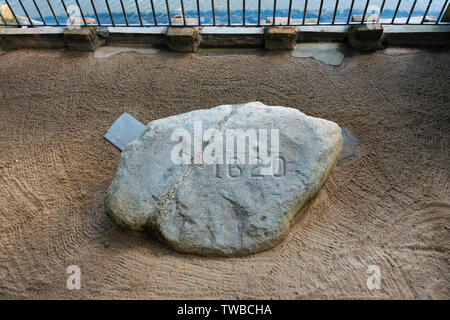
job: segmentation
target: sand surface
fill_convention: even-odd
[[[96,60],[91,53],[74,54],[62,51],[22,50],[8,52],[0,57],[0,298],[207,298],[288,298],[450,298],[449,231],[450,195],[450,55],[449,51],[392,50],[346,58],[341,66],[333,67],[309,58],[293,58],[290,53],[272,54],[255,51],[228,53],[216,50],[194,55],[163,52],[154,55],[124,54]],[[240,258],[208,258],[179,254],[140,233],[120,230],[109,221],[104,212],[103,199],[116,170],[120,152],[101,137],[124,110],[144,122],[197,109],[256,100],[271,105],[294,107],[308,114],[332,120],[354,132],[359,142],[359,151],[338,164],[316,201],[282,244],[267,252]],[[77,264],[82,270],[81,290],[67,290],[66,267]],[[381,270],[381,290],[369,290],[366,285],[368,265],[378,265]]]

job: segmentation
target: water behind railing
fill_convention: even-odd
[[[19,0],[0,0],[3,5],[9,4],[16,16],[29,17],[35,25],[42,25],[44,20],[47,25],[68,25],[68,15],[81,18],[76,22],[89,24],[112,25],[169,25],[168,6],[171,17],[184,14],[187,24],[197,24],[200,15],[200,25],[263,25],[274,16],[274,7],[277,18],[286,17],[290,14],[290,24],[316,24],[320,13],[320,24],[345,24],[349,22],[350,10],[352,15],[361,15],[366,11],[367,16],[373,13],[379,14],[381,6],[383,10],[380,19],[380,23],[436,23],[433,19],[438,19],[449,0],[370,0],[367,5],[367,0],[324,0],[320,11],[321,1],[317,0],[260,0],[184,0],[182,5],[181,0],[56,0],[21,0],[22,6]],[[179,18],[173,24],[183,24],[185,19]],[[425,14],[434,18],[424,19]],[[306,16],[304,15],[305,9],[306,4]]]

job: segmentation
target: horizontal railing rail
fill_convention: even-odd
[[[78,25],[107,27],[112,26],[139,26],[143,27],[162,26],[248,26],[283,25],[344,25],[374,23],[407,25],[448,24],[450,15],[449,0],[258,0],[0,0],[0,25],[13,27],[58,26]]]

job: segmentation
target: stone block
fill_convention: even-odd
[[[200,36],[199,31],[197,27],[168,27],[166,34],[166,38],[167,44],[171,50],[179,52],[197,52],[200,42]]]
[[[376,24],[371,24],[369,25],[353,25],[348,28],[348,41],[351,47],[363,51],[372,51],[379,50],[383,49],[383,26]]]
[[[271,27],[266,27],[265,32],[265,48],[268,50],[291,50],[294,46],[297,40],[297,35],[295,29],[295,27],[291,26],[275,26]]]
[[[97,34],[97,27],[83,27],[81,28],[67,28],[64,32],[64,36],[66,45],[70,50],[77,51],[93,51],[104,44],[105,40],[103,37],[101,39]]]

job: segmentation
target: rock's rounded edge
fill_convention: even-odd
[[[318,121],[323,121],[328,122],[329,128],[333,128],[333,134],[337,140],[335,149],[330,150],[332,162],[328,169],[314,189],[311,190],[308,195],[295,205],[287,214],[286,225],[280,229],[279,235],[257,247],[244,249],[238,252],[226,250],[196,247],[189,248],[181,246],[165,237],[161,230],[158,220],[158,216],[150,216],[144,221],[132,221],[123,219],[124,215],[114,209],[116,206],[112,197],[114,186],[115,177],[107,193],[105,200],[105,204],[106,212],[111,221],[120,227],[131,230],[144,231],[181,253],[194,254],[204,256],[212,256],[233,257],[249,255],[268,250],[283,242],[289,234],[291,228],[312,204],[331,174],[338,160],[343,144],[343,140],[340,127],[333,122],[323,119],[308,116],[296,109],[292,108],[285,108],[294,110],[300,114]],[[153,126],[163,119],[159,119],[149,123],[146,129],[139,140],[149,132]],[[194,113],[212,109],[199,109],[180,115],[171,116],[173,117],[185,116],[187,119]],[[129,153],[138,142],[136,140],[125,147],[123,154]],[[120,159],[119,167],[126,165],[126,156]],[[237,108],[241,105],[221,105],[214,108],[227,107]],[[258,102],[248,103],[267,107],[271,107]]]

